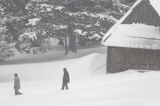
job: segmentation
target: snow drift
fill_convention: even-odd
[[[160,73],[158,72],[149,71],[142,73],[138,71],[133,70],[129,70],[121,73],[113,74],[105,74],[105,54],[94,53],[77,59],[64,60],[52,62],[38,63],[30,64],[8,65],[0,67],[0,104],[3,104],[3,106],[63,106],[136,106],[160,106],[159,98],[160,100],[160,90],[159,92],[160,86],[159,82],[160,80]],[[21,80],[22,87],[21,91],[25,94],[24,95],[15,97],[13,91],[13,73],[19,73]],[[60,90],[61,87],[62,73],[63,66],[67,68],[70,74],[71,78],[71,82],[69,85],[69,90],[63,91]]]

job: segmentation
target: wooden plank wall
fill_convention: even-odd
[[[123,48],[112,47],[108,47],[107,52],[107,61],[106,63],[107,67],[107,71],[108,73],[112,73],[124,71],[128,69],[135,69],[152,70],[160,70],[160,50],[151,50],[139,49]]]

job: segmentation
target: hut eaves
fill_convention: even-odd
[[[158,50],[156,49],[160,50],[160,28],[158,27],[145,25],[143,24],[122,24],[114,31],[115,32],[111,34],[113,35],[109,37],[105,43],[104,41],[104,45],[110,46],[113,47],[119,47],[132,48],[149,49]],[[118,34],[118,38],[117,36]]]

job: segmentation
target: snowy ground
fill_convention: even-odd
[[[101,52],[96,52],[98,53],[94,53],[81,57],[72,59],[68,59],[56,61],[52,61],[36,63],[21,64],[3,65],[0,66],[0,104],[3,106],[160,106],[160,72],[156,72],[152,71],[141,73],[134,70],[129,70],[125,72],[114,74],[105,74],[105,61],[106,55]],[[69,85],[70,90],[61,91],[61,84],[62,76],[63,72],[62,71],[63,67],[67,67],[70,74],[71,79],[71,83]],[[16,71],[21,79],[21,83],[23,95],[19,96],[14,96],[13,87],[13,75]]]

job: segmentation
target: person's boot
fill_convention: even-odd
[[[16,92],[15,90],[15,96],[19,95],[18,94],[17,90]]]
[[[22,95],[22,93],[20,92],[18,92],[18,95]]]

